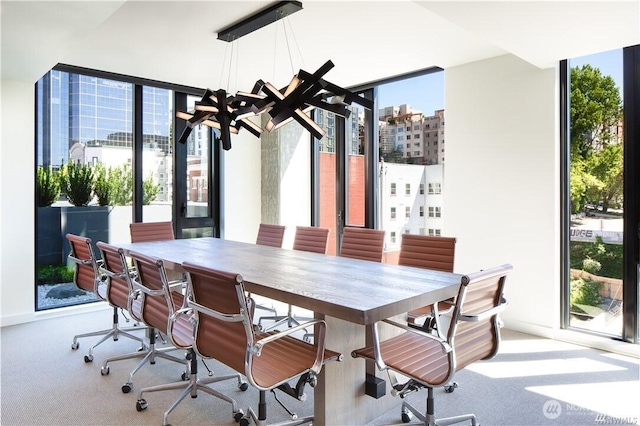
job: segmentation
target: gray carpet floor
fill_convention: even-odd
[[[120,391],[137,359],[111,363],[109,375],[100,375],[100,367],[104,358],[137,349],[138,343],[125,338],[106,342],[96,348],[93,363],[84,363],[83,357],[94,338],[81,339],[79,350],[71,350],[72,337],[76,334],[107,327],[110,320],[110,310],[103,310],[1,328],[0,345],[1,358],[0,369],[0,425],[160,425],[164,411],[181,391],[169,391],[147,394],[148,409],[142,412],[135,411],[136,391],[139,387],[179,380],[184,368],[180,365],[160,358],[155,365],[147,365],[134,376],[134,391],[126,395]],[[640,424],[640,388],[638,359],[504,330],[500,353],[492,360],[477,363],[460,372],[456,377],[459,387],[450,395],[436,388],[435,397],[436,414],[440,417],[474,412],[482,425],[567,425]],[[168,418],[173,425],[236,425],[232,418],[231,405],[201,392],[196,399],[186,398]],[[216,389],[235,398],[242,409],[257,403],[257,391],[250,389],[242,393],[234,380],[215,384]],[[303,403],[281,396],[291,409],[301,415],[313,413],[312,388],[308,387],[309,399]],[[272,395],[268,395],[270,423],[285,420],[289,417],[275,402]],[[400,422],[399,409],[395,409],[372,421],[368,426]],[[231,373],[225,366],[209,359],[208,364],[217,375]],[[424,409],[425,391],[408,396],[408,400]],[[345,418],[344,426],[352,424]]]

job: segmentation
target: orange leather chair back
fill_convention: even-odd
[[[329,229],[317,227],[297,226],[294,240],[293,249],[296,250],[312,252],[326,254],[328,242]]]
[[[416,267],[447,272],[453,272],[455,256],[455,250],[456,238],[450,237],[431,236],[408,234],[403,234],[399,259],[399,265]]]
[[[131,243],[154,241],[171,240],[175,239],[175,235],[173,229],[172,221],[165,221],[163,222],[147,222],[131,223],[130,226]]]
[[[280,247],[282,246],[285,229],[285,226],[279,225],[265,224],[261,223],[259,229],[256,244],[260,245],[276,247]]]
[[[340,256],[378,262],[382,261],[384,245],[384,238],[385,232],[382,230],[378,230],[363,228],[345,227],[343,232],[343,237],[341,245]]]

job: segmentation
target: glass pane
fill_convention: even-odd
[[[380,152],[379,175],[379,214],[381,227],[385,232],[386,262],[397,263],[402,236],[406,233],[426,235],[441,235],[444,220],[442,196],[445,133],[444,106],[444,72],[438,72],[379,86],[378,92],[379,108],[379,148]]]
[[[54,196],[39,200],[36,216],[37,254],[36,266],[38,270],[37,310],[95,301],[96,296],[77,290],[72,283],[71,265],[66,264],[70,247],[64,235],[71,233],[91,238],[97,255],[96,241],[125,241],[129,239],[128,225],[132,219],[131,201],[133,184],[131,164],[132,158],[132,85],[123,82],[51,70],[37,84],[37,164],[40,174],[51,173],[60,185]],[[88,180],[74,179],[75,170],[91,176]],[[38,185],[38,193],[43,196],[43,185]]]
[[[202,227],[200,228],[184,228],[182,229],[180,238],[191,238],[210,237],[214,237],[213,231],[213,227]]]
[[[347,198],[347,212],[345,222],[347,226],[354,226],[365,227],[365,189],[366,179],[365,140],[364,108],[356,106],[350,107],[351,114],[345,121],[345,141],[347,160],[346,178],[347,184],[346,190]]]
[[[570,326],[620,336],[622,331],[623,223],[623,142],[622,121],[623,114],[622,93],[622,50],[617,50],[569,60],[571,73],[570,118],[571,167],[570,184],[571,210],[570,266],[571,270],[569,310],[570,310]]]
[[[330,229],[327,254],[336,255],[337,219],[336,193],[337,185],[336,176],[337,158],[335,146],[335,126],[336,118],[334,113],[317,108],[314,111],[314,120],[327,134],[321,139],[317,140],[319,153],[318,154],[318,168],[319,192],[318,201],[319,221],[318,226],[325,227]]]
[[[209,204],[208,206],[209,194],[208,180],[209,174],[210,136],[210,132],[208,127],[204,125],[198,125],[191,133],[187,141],[187,174],[186,178],[187,186],[187,208],[185,214],[186,218],[209,217]],[[193,110],[196,102],[200,98],[193,96],[188,96],[187,101],[188,110]]]
[[[172,120],[173,112],[172,103],[173,91],[145,86],[143,90],[143,207],[143,221],[147,222],[166,221],[172,221],[173,178],[173,149]]]

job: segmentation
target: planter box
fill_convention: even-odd
[[[81,236],[91,238],[94,252],[99,258],[99,252],[96,246],[97,241],[109,242],[109,214],[112,207],[108,206],[87,206],[83,207],[61,207],[60,222],[60,233],[62,241],[63,255],[62,259],[66,260],[70,250],[69,245],[65,237],[66,233],[70,233]]]
[[[58,265],[63,263],[63,256],[61,228],[61,208],[49,206],[47,207],[38,207],[36,213],[37,235],[37,265]]]

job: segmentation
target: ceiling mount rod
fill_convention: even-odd
[[[247,18],[218,32],[217,39],[228,42],[232,42],[241,37],[290,15],[302,9],[302,3],[298,1],[282,1],[262,10]]]

